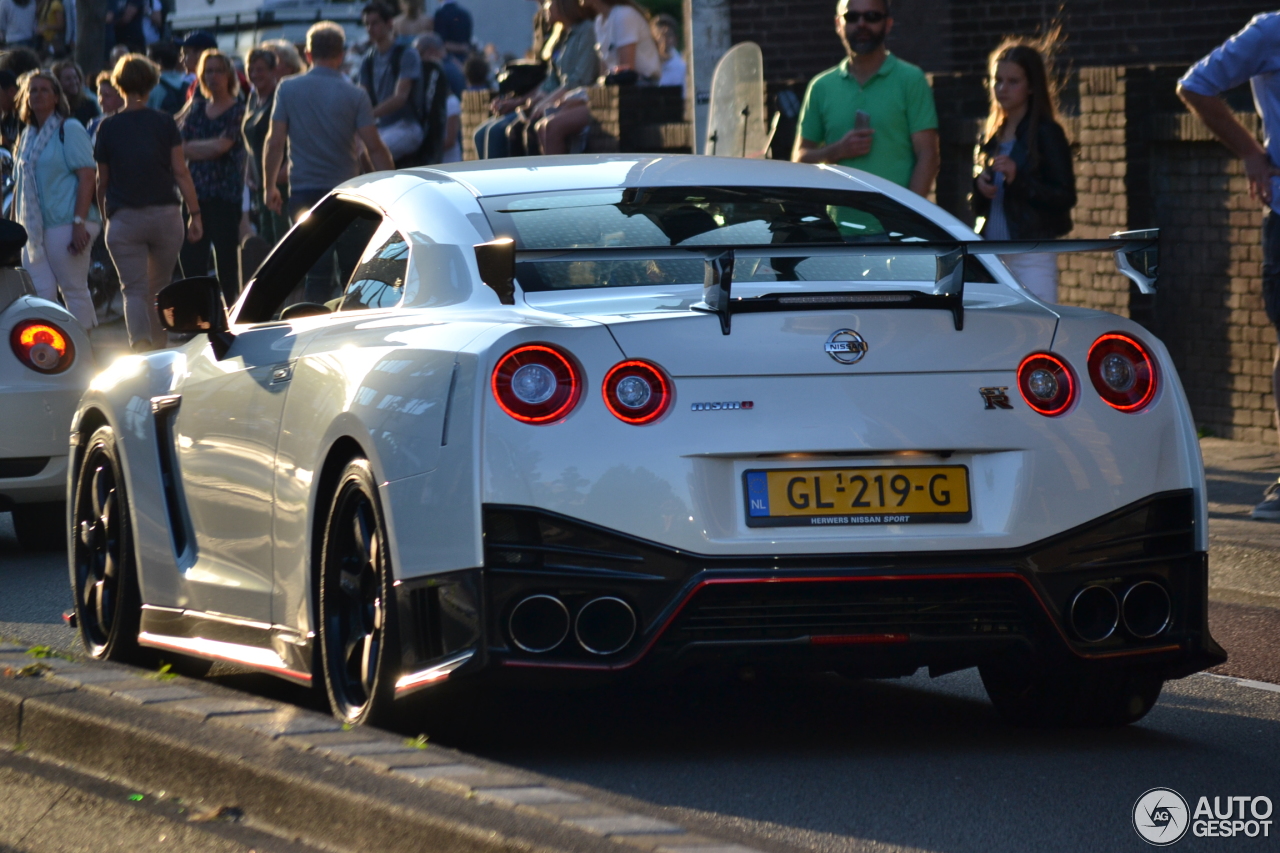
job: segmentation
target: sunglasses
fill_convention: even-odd
[[[849,11],[843,16],[844,20],[847,24],[857,24],[860,20],[870,24],[878,24],[884,21],[887,17],[886,13],[879,11],[867,11],[863,12],[853,11]]]

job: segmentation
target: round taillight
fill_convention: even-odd
[[[637,425],[652,423],[661,417],[669,408],[673,398],[672,384],[663,371],[655,365],[639,360],[627,360],[616,365],[606,374],[603,384],[603,393],[605,404],[611,413],[624,422]]]
[[[52,374],[59,373],[70,367],[75,357],[74,346],[69,336],[60,328],[52,323],[41,321],[26,321],[18,324],[11,333],[11,348],[19,360],[28,367],[40,373]]]
[[[1120,411],[1133,412],[1142,409],[1154,398],[1157,388],[1157,373],[1154,360],[1145,346],[1134,338],[1120,333],[1108,333],[1099,337],[1088,353],[1088,368],[1091,381],[1098,393],[1107,404]]]
[[[1060,415],[1068,409],[1074,400],[1076,392],[1074,377],[1067,363],[1057,356],[1047,353],[1036,353],[1026,357],[1019,366],[1017,373],[1019,389],[1024,400],[1036,412],[1049,417]]]
[[[568,356],[556,348],[542,343],[517,347],[507,353],[498,361],[492,376],[492,388],[494,396],[500,407],[510,416],[525,423],[540,424],[552,423],[565,417],[576,405],[581,395],[582,378],[578,369]]]

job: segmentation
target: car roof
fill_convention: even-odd
[[[853,189],[883,191],[877,179],[865,180],[849,171],[817,167],[783,161],[685,155],[614,154],[610,155],[577,155],[471,161],[410,170],[424,175],[446,176],[464,184],[478,197],[556,190],[666,186],[775,186]]]

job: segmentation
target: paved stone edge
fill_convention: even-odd
[[[253,819],[308,842],[341,849],[368,849],[372,839],[381,851],[447,850],[462,853],[614,853],[643,850],[659,853],[760,853],[750,847],[692,832],[677,824],[617,807],[580,785],[562,786],[554,779],[374,729],[345,729],[329,716],[202,682],[114,664],[31,656],[25,646],[0,642],[0,748],[19,749],[99,776],[125,780],[143,789],[169,791],[244,808]]]

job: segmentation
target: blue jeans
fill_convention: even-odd
[[[1262,271],[1262,292],[1266,313],[1280,336],[1280,215],[1269,208],[1264,215],[1262,227],[1263,260]]]
[[[486,121],[479,126],[474,133],[474,138],[479,159],[491,159],[509,157],[509,151],[506,133],[506,128],[516,120],[517,114],[513,112],[507,115],[495,117]]]

